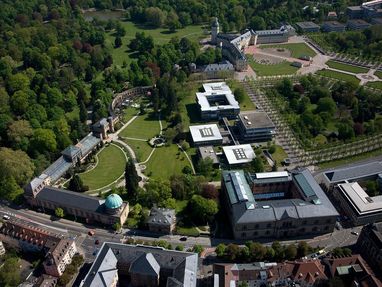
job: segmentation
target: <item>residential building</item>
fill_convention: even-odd
[[[382,17],[380,18],[374,18],[371,20],[371,24],[376,25],[382,25]]]
[[[271,275],[269,271],[273,266],[277,266],[277,263],[263,262],[255,262],[253,263],[245,264],[223,263],[217,263],[213,265],[213,274],[218,276],[217,279],[218,283],[217,287],[223,287],[230,286],[234,287],[238,286],[242,282],[246,282],[249,286],[258,287],[262,286],[266,286],[267,282]]]
[[[319,280],[327,280],[328,278],[324,272],[324,267],[319,260],[298,260],[294,261],[287,261],[280,263],[272,263],[258,262],[247,264],[226,264],[222,263],[214,264],[213,269],[214,274],[218,275],[218,287],[222,287],[229,286],[236,287],[240,286],[240,283],[244,282],[253,287],[272,286],[295,286],[292,284],[297,284],[302,287],[307,287],[314,286],[314,283]]]
[[[382,1],[380,0],[376,0],[372,1],[362,3],[360,6],[352,6],[347,8],[346,12],[347,16],[351,19],[358,19],[362,18],[367,20],[368,19],[382,17]]]
[[[346,27],[345,25],[337,21],[327,21],[322,24],[322,30],[325,32],[341,32],[345,31]]]
[[[216,145],[221,145],[223,141],[223,138],[221,134],[217,125],[218,124],[208,124],[204,125],[200,125],[192,126],[189,127],[192,139],[193,142],[195,146]]]
[[[205,92],[200,92],[196,93],[196,99],[199,106],[200,111],[202,120],[219,120],[225,117],[229,119],[233,119],[236,118],[240,111],[240,107],[233,94],[231,90],[225,82],[220,82],[216,83],[207,83],[203,84]]]
[[[364,12],[361,6],[348,6],[346,10],[346,15],[351,19],[359,19],[363,17],[364,13]]]
[[[318,32],[320,31],[320,26],[313,22],[309,21],[305,22],[298,22],[296,23],[297,29],[301,32],[307,33]]]
[[[13,218],[3,223],[0,229],[0,238],[3,242],[12,247],[27,252],[43,252],[45,255],[45,259],[43,262],[43,266],[46,274],[57,277],[61,276],[65,270],[66,266],[70,264],[74,255],[77,251],[75,240],[68,238],[61,234],[55,233],[39,226],[39,225],[19,219]]]
[[[105,200],[97,197],[48,186],[44,186],[40,191],[32,193],[24,193],[25,197],[29,205],[36,208],[53,211],[57,208],[62,208],[66,214],[85,219],[87,223],[99,222],[103,224],[112,225],[116,223],[123,225],[129,213],[129,204],[121,199],[119,195],[115,194],[111,194]]]
[[[214,166],[218,166],[220,162],[218,157],[217,156],[213,147],[214,146],[206,146],[204,147],[198,147],[198,151],[199,157],[203,160],[207,159],[207,158],[211,159]]]
[[[327,266],[330,277],[340,277],[344,283],[344,286],[376,287],[382,286],[381,282],[373,271],[363,258],[359,255],[353,255],[346,257],[340,257],[338,258],[334,257],[324,258],[323,263]]]
[[[130,286],[134,287],[143,286],[165,286],[170,287],[175,286],[196,287],[197,281],[198,255],[194,253],[166,250],[162,248],[156,247],[136,245],[129,245],[117,243],[105,242],[100,249],[97,256],[83,282],[82,287],[101,287]]]
[[[236,123],[239,133],[241,141],[246,142],[264,142],[272,140],[275,133],[275,126],[267,114],[268,113],[263,112],[253,111],[247,112],[241,112]]]
[[[371,197],[365,191],[357,182],[353,182],[349,183],[338,184],[333,193],[334,198],[336,198],[343,212],[347,215],[354,225],[362,225],[370,223],[382,221],[382,195]]]
[[[375,161],[364,164],[347,167],[343,168],[333,169],[322,173],[317,176],[317,180],[325,191],[331,192],[337,184],[341,183],[358,181],[365,180],[377,179],[378,174],[382,174],[382,163]]]
[[[353,20],[348,20],[347,24],[347,28],[350,30],[363,30],[368,28],[372,25],[371,24],[361,19],[351,19]]]
[[[215,63],[207,65],[203,67],[202,66],[201,72],[205,75],[207,79],[230,78],[232,78],[234,74],[235,68],[229,61],[225,60],[220,63]]]
[[[263,237],[272,238],[270,237],[280,238],[321,234],[333,231],[338,213],[321,188],[307,169],[303,169],[285,173],[276,172],[267,173],[247,174],[240,170],[234,171],[223,170],[222,175],[222,192],[224,205],[229,217],[234,239],[254,239]]]
[[[175,211],[176,210],[172,209],[154,207],[150,210],[150,214],[147,220],[148,229],[152,232],[159,233],[172,234],[175,229],[176,221],[176,216]]]
[[[337,14],[335,11],[329,11],[327,15],[327,19],[330,20],[337,20],[338,15]]]
[[[382,274],[382,223],[371,223],[363,227],[357,242],[357,248],[362,256],[362,257],[366,259],[367,263],[374,269],[376,274]]]
[[[241,144],[243,145],[225,146],[223,148],[223,152],[226,158],[227,162],[230,167],[237,167],[241,165],[250,163],[256,156],[251,145],[249,144]]]

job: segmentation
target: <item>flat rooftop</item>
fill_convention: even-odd
[[[255,128],[262,129],[273,129],[276,127],[275,126],[269,117],[266,112],[251,111],[249,112],[243,112],[239,114],[239,118],[241,122],[242,122],[246,129],[251,129]]]
[[[203,84],[203,89],[204,87],[205,92],[197,92],[196,95],[198,103],[202,111],[212,111],[228,109],[240,109],[239,104],[236,100],[231,90],[225,82],[218,82],[216,83],[207,83]]]
[[[244,144],[242,145],[228,146],[224,146],[223,149],[225,155],[229,164],[231,165],[247,163],[251,162],[256,156],[250,144]]]
[[[213,146],[206,146],[202,147],[199,147],[198,150],[200,155],[203,160],[207,158],[209,158],[212,160],[213,164],[218,164],[219,162],[219,160],[214,150]]]
[[[366,25],[370,26],[370,23],[369,23],[362,19],[351,19],[347,21],[347,24],[356,25]]]
[[[322,24],[325,26],[334,27],[339,27],[344,28],[345,26],[346,25],[337,21],[326,21]]]
[[[216,124],[210,124],[206,125],[201,125],[191,126],[189,127],[192,138],[194,143],[199,143],[211,141],[222,141],[223,139],[218,127]]]
[[[224,82],[217,82],[213,83],[204,83],[203,86],[205,92],[231,92],[231,90],[228,85]]]
[[[302,29],[317,28],[319,29],[321,27],[315,23],[310,21],[305,21],[307,22],[297,22],[296,25],[300,28]]]
[[[382,212],[382,196],[370,197],[365,191],[356,181],[352,183],[348,183],[340,184],[338,186],[340,190],[345,196],[348,200],[351,205],[355,208],[360,215],[362,215],[377,212]]]

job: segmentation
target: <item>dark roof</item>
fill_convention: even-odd
[[[104,200],[99,199],[99,198],[75,192],[57,188],[48,186],[46,186],[35,196],[39,200],[47,201],[61,205],[64,207],[69,207],[80,209],[85,211],[98,212],[103,212],[103,207]]]
[[[151,224],[164,225],[168,226],[174,223],[175,221],[175,210],[173,209],[161,208],[153,207],[150,212],[150,215],[147,221],[147,222]]]
[[[351,167],[336,169],[329,171],[325,172],[324,174],[328,179],[329,181],[334,183],[336,182],[340,182],[346,180],[350,180],[371,176],[376,175],[380,173],[382,173],[382,164],[379,162],[373,162],[365,164],[353,166]]]
[[[143,275],[154,276],[159,276],[160,268],[159,264],[158,263],[155,259],[152,253],[144,253],[139,257],[132,263],[130,267],[129,272],[136,273]]]
[[[67,148],[62,151],[62,155],[68,156],[68,157],[72,158],[80,152],[81,150],[80,148],[72,145],[68,146]]]
[[[112,254],[111,258],[115,257],[117,260],[117,267],[123,265],[125,266],[133,263],[138,263],[142,260],[144,265],[151,264],[155,260],[160,268],[165,270],[167,275],[167,287],[174,286],[195,287],[197,279],[198,255],[194,253],[171,250],[166,250],[160,247],[156,247],[137,245],[132,245],[109,242],[105,242],[102,246],[94,262],[84,280],[83,287],[96,287],[103,286],[99,284],[99,273],[102,272],[100,268],[105,260],[107,260],[110,256]],[[137,270],[147,273],[147,270],[141,270],[142,266],[136,266],[133,268],[138,268]],[[123,275],[127,275],[125,270],[117,270]],[[123,282],[119,282],[120,286],[128,285]],[[148,254],[152,254],[147,261],[146,259]],[[111,249],[112,253],[108,253]],[[173,277],[175,279],[168,280]]]
[[[266,112],[250,111],[246,112],[241,112],[239,115],[240,120],[243,124],[246,129],[255,129],[253,128],[260,129],[273,129],[276,127],[275,126],[269,117]]]
[[[313,22],[309,21],[306,22],[297,22],[296,25],[302,29],[314,28],[318,28],[319,30],[320,26]]]

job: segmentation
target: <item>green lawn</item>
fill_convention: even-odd
[[[184,167],[188,165],[189,167],[189,163],[183,152],[179,151],[178,147],[174,143],[169,146],[160,147],[156,149],[150,160],[146,163],[146,167],[145,174],[150,177],[157,178],[169,179],[171,175],[177,174],[181,174]]]
[[[204,30],[202,25],[194,25],[179,29],[176,32],[172,33],[167,29],[161,28],[155,28],[155,29],[136,24],[132,22],[128,21],[119,21],[126,30],[126,35],[122,39],[122,46],[116,49],[114,47],[114,39],[115,41],[114,31],[106,33],[106,37],[105,41],[106,45],[111,51],[113,57],[113,61],[115,65],[122,65],[125,60],[128,64],[134,56],[134,54],[130,52],[127,46],[130,43],[131,39],[135,38],[135,34],[138,32],[145,32],[146,35],[150,35],[153,37],[155,44],[164,44],[168,42],[171,38],[176,37],[180,38],[185,37],[196,41],[204,35]]]
[[[309,46],[304,43],[288,43],[290,44],[267,45],[263,45],[259,47],[262,48],[282,48],[287,49],[291,51],[291,56],[295,58],[298,58],[303,56],[307,56],[314,57],[316,54]]]
[[[139,109],[131,107],[127,107],[129,108],[124,109],[123,114],[123,118],[124,122],[125,122],[129,121],[132,117],[138,114],[139,110]]]
[[[331,60],[325,63],[331,68],[332,68],[349,72],[357,74],[360,73],[367,73],[369,70],[366,68],[350,65],[338,62]]]
[[[342,81],[351,82],[358,85],[360,81],[359,79],[354,76],[350,75],[335,71],[327,70],[321,70],[317,72],[317,74],[323,76],[340,80]]]
[[[246,92],[245,91],[245,96],[244,100],[240,103],[239,103],[241,111],[255,110],[255,105],[251,100]],[[228,80],[227,83],[230,87],[233,93],[236,88],[241,87],[241,83],[238,82],[234,80]]]
[[[272,154],[272,158],[276,161],[279,166],[283,160],[288,157],[288,156],[281,146],[277,145],[276,146],[276,151]]]
[[[382,149],[378,149],[373,151],[361,154],[355,156],[349,157],[342,159],[331,161],[319,164],[319,168],[322,169],[334,168],[335,167],[345,165],[358,161],[374,157],[382,155]]]
[[[297,72],[298,68],[293,66],[292,67],[290,62],[285,61],[279,64],[268,65],[260,64],[253,60],[252,56],[248,56],[249,63],[252,68],[256,73],[259,76],[266,76],[285,75],[294,74]]]
[[[382,81],[378,81],[380,82],[369,82],[365,85],[372,88],[373,88],[382,90]]]
[[[126,160],[124,153],[120,148],[113,144],[106,147],[97,155],[98,159],[98,163],[96,167],[90,171],[86,173],[80,174],[80,176],[83,181],[85,185],[89,186],[89,189],[92,190],[100,188],[105,186],[111,183],[117,179],[123,174],[125,166]]]
[[[198,229],[197,231],[196,227],[181,227],[177,226],[176,229],[176,234],[186,236],[191,236],[198,237],[200,235]]]
[[[377,71],[373,74],[375,75],[379,78],[382,79],[382,71]]]
[[[160,126],[159,124],[158,117],[153,113],[146,113],[148,114],[140,115],[129,125],[120,133],[120,136],[125,137],[129,137],[141,139],[149,139],[153,137],[158,134],[159,134],[160,130]]]
[[[151,152],[153,148],[146,142],[134,140],[124,140],[134,151],[137,158],[138,162],[142,162],[146,160]]]

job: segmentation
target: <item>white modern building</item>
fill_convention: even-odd
[[[238,166],[238,165],[250,163],[256,156],[251,145],[249,144],[242,144],[244,145],[227,146],[223,147],[223,151],[227,160],[228,164],[231,166]]]
[[[382,221],[382,195],[371,197],[367,194],[365,190],[356,182],[348,183],[339,184],[334,191],[334,196],[339,202],[341,207],[348,217],[350,218],[354,225],[362,225],[370,223]]]
[[[217,125],[215,124],[206,124],[208,125],[203,125],[189,126],[192,139],[193,142],[195,146],[212,145],[221,145],[223,140],[222,136]]]
[[[217,120],[221,119],[225,117],[232,119],[236,118],[240,111],[240,107],[233,94],[231,90],[225,82],[219,82],[215,83],[209,83],[203,84],[204,92],[200,92],[196,93],[196,99],[199,106],[200,111],[202,120]]]

